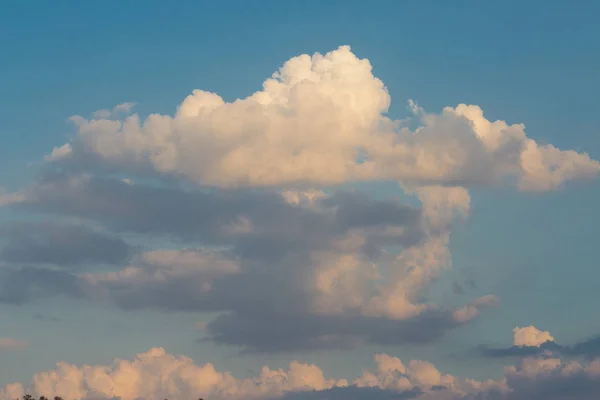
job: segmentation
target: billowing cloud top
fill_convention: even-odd
[[[522,346],[539,347],[543,344],[547,342],[555,342],[554,338],[548,331],[544,331],[538,330],[535,326],[531,325],[526,327],[518,327],[513,330],[514,336],[514,340],[513,344],[516,346]]]
[[[390,120],[385,114],[390,104],[390,97],[382,81],[373,76],[370,61],[355,56],[347,45],[325,54],[301,55],[289,60],[263,84],[263,89],[246,98],[227,103],[217,94],[197,89],[183,101],[174,116],[152,114],[143,120],[136,114],[121,120],[109,118],[119,111],[129,111],[129,107],[117,106],[113,112],[96,113],[92,119],[75,116],[71,118],[78,128],[77,136],[69,143],[55,149],[46,159],[56,162],[90,163],[90,157],[102,164],[184,177],[199,184],[215,186],[298,186],[327,185],[359,180],[396,180],[412,185],[454,185],[499,184],[509,180],[517,183],[520,189],[539,191],[554,189],[567,180],[595,176],[600,169],[600,164],[586,154],[560,150],[551,145],[540,145],[526,136],[523,124],[510,125],[503,121],[488,121],[479,106],[461,104],[455,107],[445,107],[441,114],[429,114],[411,102],[411,109],[422,125],[412,132],[399,121]]]

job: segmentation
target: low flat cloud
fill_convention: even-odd
[[[435,310],[427,311],[413,317],[401,320],[356,315],[352,316],[324,316],[305,314],[275,315],[258,309],[221,315],[207,325],[207,338],[203,339],[225,344],[237,346],[252,352],[277,352],[290,350],[339,349],[350,349],[366,343],[385,345],[395,345],[404,343],[423,344],[438,340],[449,330],[466,323],[455,320],[451,310]]]
[[[460,378],[441,372],[434,364],[421,360],[403,361],[396,357],[381,353],[375,355],[375,368],[365,368],[360,376],[338,379],[327,378],[326,372],[316,365],[291,361],[286,368],[278,369],[263,367],[259,375],[243,379],[236,378],[229,371],[218,371],[212,363],[196,364],[190,357],[171,355],[161,348],[154,348],[129,360],[115,360],[111,365],[92,365],[80,366],[59,362],[54,370],[37,373],[30,382],[15,382],[0,389],[0,400],[11,400],[27,393],[37,396],[60,396],[74,400],[119,398],[125,400],[160,398],[207,398],[217,400],[265,400],[269,399],[290,400],[306,400],[365,399],[382,400],[399,399],[438,400],[562,400],[566,399],[589,400],[597,398],[600,391],[600,362],[596,360],[585,363],[564,361],[554,356],[523,358],[514,365],[506,366],[502,379],[481,381]]]
[[[353,385],[346,387],[337,387],[320,391],[301,392],[289,393],[280,398],[282,400],[362,400],[366,399],[383,400],[395,400],[414,399],[423,394],[420,390],[408,390],[400,392],[392,390],[373,387],[358,387]]]
[[[82,225],[66,224],[46,221],[44,222],[22,222],[5,225],[0,230],[0,238],[4,239],[5,244],[0,251],[0,259],[8,264],[28,264],[32,265],[49,264],[64,267],[81,269],[98,264],[119,264],[124,262],[132,252],[131,247],[122,239],[117,236],[97,231]]]
[[[300,55],[287,61],[254,93],[231,103],[205,90],[195,90],[178,105],[175,115],[128,115],[133,105],[126,103],[91,115],[70,117],[76,131],[71,140],[49,151],[37,180],[13,193],[0,191],[0,205],[23,217],[81,219],[83,225],[23,223],[7,233],[0,276],[0,302],[19,304],[56,295],[109,303],[126,310],[215,312],[220,315],[205,326],[208,340],[240,347],[247,351],[273,352],[295,349],[347,348],[366,342],[384,344],[437,341],[448,330],[469,323],[485,309],[500,304],[493,294],[466,300],[454,309],[429,301],[426,288],[452,266],[450,238],[453,225],[470,217],[471,188],[508,187],[521,191],[545,192],[561,188],[569,181],[594,179],[600,171],[600,163],[584,153],[543,144],[526,135],[524,124],[488,119],[478,105],[460,104],[431,113],[410,101],[410,121],[390,119],[387,114],[391,99],[385,84],[373,74],[372,63],[355,55],[348,45],[324,54]],[[363,182],[396,184],[417,207],[395,198],[383,199],[365,190],[345,190],[343,185]],[[148,246],[131,257],[123,235],[131,235]],[[110,268],[85,270],[80,267],[95,263],[111,264]],[[474,285],[466,282],[455,287],[457,294]]]
[[[39,313],[37,313],[33,315],[33,318],[36,320],[43,321],[60,322],[61,320],[62,319],[54,315],[50,315]]]
[[[600,335],[595,336],[577,343],[569,345],[558,344],[549,332],[539,330],[533,326],[528,327],[515,328],[515,342],[512,346],[495,348],[487,346],[479,346],[477,350],[482,356],[498,358],[511,357],[541,356],[545,354],[552,353],[559,354],[566,357],[579,357],[594,358],[600,356]]]

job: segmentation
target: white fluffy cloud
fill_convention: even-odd
[[[219,400],[252,399],[311,399],[342,398],[349,399],[370,398],[374,400],[396,398],[413,398],[425,400],[472,399],[525,400],[537,399],[554,400],[564,399],[591,400],[600,395],[600,361],[584,363],[567,361],[552,357],[528,357],[504,369],[504,377],[498,380],[479,381],[471,379],[461,379],[441,372],[430,362],[414,359],[405,364],[399,358],[384,354],[375,354],[375,370],[365,369],[360,377],[344,379],[328,379],[319,366],[291,361],[286,369],[274,369],[264,366],[259,375],[251,378],[239,379],[226,371],[219,371],[210,363],[197,365],[188,357],[171,355],[161,348],[155,348],[137,355],[133,360],[116,360],[110,365],[89,365],[77,366],[62,362],[57,363],[56,369],[36,374],[30,383],[12,383],[0,389],[0,400],[12,400],[26,393],[51,397],[56,395],[73,400],[118,398],[124,400],[164,398],[205,398]]]
[[[571,344],[563,344],[556,342],[554,337],[547,331],[542,331],[532,325],[531,326],[519,327],[514,328],[513,333],[513,344],[508,347],[491,347],[485,344],[478,346],[477,350],[479,354],[485,357],[502,358],[535,357],[546,356],[549,354],[559,355],[565,357],[583,357],[587,359],[594,359],[600,357],[600,336],[596,335],[578,342]],[[462,309],[454,312],[456,313],[462,310],[468,310],[468,305]]]
[[[555,340],[553,336],[547,331],[541,331],[532,325],[525,327],[518,327],[514,328],[513,332],[514,336],[513,343],[516,346],[523,346],[538,347],[547,342],[554,342]]]
[[[292,361],[285,370],[263,367],[260,374],[254,378],[237,379],[228,372],[217,371],[211,363],[197,365],[188,357],[170,355],[159,347],[137,355],[133,361],[115,360],[112,365],[85,365],[80,367],[62,362],[58,363],[56,369],[36,374],[30,384],[15,383],[7,386],[0,391],[0,400],[11,400],[27,392],[50,397],[58,395],[72,400],[89,399],[110,399],[115,397],[125,400],[160,398],[195,398],[200,397],[219,400],[242,399],[261,399],[282,397],[288,393],[323,391],[334,388],[346,388],[352,385],[359,388],[370,387],[401,392],[415,389],[430,393],[438,386],[443,386],[457,393],[477,387],[473,383],[459,382],[457,378],[441,374],[433,364],[415,359],[404,365],[400,359],[384,354],[376,354],[375,359],[377,367],[375,372],[365,370],[362,376],[350,381],[346,379],[337,380],[325,378],[324,373],[318,366]]]
[[[112,118],[115,112],[96,113],[91,120],[77,115],[71,118],[79,130],[73,141],[54,149],[48,160],[87,160],[87,156],[95,156],[100,162],[123,167],[144,168],[165,174],[181,176],[203,185],[230,186],[286,186],[325,185],[364,180],[396,180],[412,185],[457,184],[465,186],[501,183],[507,179],[515,181],[522,190],[542,191],[555,189],[567,180],[594,177],[600,170],[600,164],[586,154],[560,150],[551,145],[541,145],[526,136],[523,123],[510,125],[503,121],[488,121],[479,106],[462,104],[444,108],[441,114],[429,114],[413,103],[411,107],[422,126],[413,131],[384,116],[390,104],[390,97],[382,81],[373,76],[370,62],[355,55],[347,45],[325,54],[301,55],[289,60],[263,84],[262,90],[233,102],[226,102],[217,94],[197,89],[182,102],[175,116],[152,114],[143,120],[136,114],[119,121]]]

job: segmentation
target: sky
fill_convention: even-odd
[[[599,3],[582,0],[574,7],[563,1],[446,2],[356,1],[241,2],[66,2],[4,3],[0,8],[0,272],[0,400],[13,399],[27,393],[73,399],[199,398],[218,399],[597,399],[600,392],[600,331],[597,256],[600,144]]]

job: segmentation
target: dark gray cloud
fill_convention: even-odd
[[[477,288],[477,283],[475,279],[475,269],[471,267],[469,268],[463,268],[458,270],[457,273],[458,277],[453,281],[452,286],[452,292],[457,295],[463,295],[469,291]]]
[[[502,348],[494,348],[483,345],[477,348],[477,352],[481,355],[487,357],[499,358],[508,357],[523,357],[541,355],[548,351],[558,351],[563,347],[551,341],[547,341],[539,346],[513,346]]]
[[[465,290],[463,285],[456,281],[453,281],[452,288],[453,293],[459,295],[465,294]]]
[[[82,225],[72,225],[46,221],[47,222],[23,222],[6,225],[0,230],[0,234],[5,240],[5,244],[0,253],[0,258],[4,261],[11,264],[52,264],[57,266],[83,268],[96,264],[118,264],[124,262],[128,257],[132,250],[124,240],[116,236],[96,231]]]
[[[461,324],[454,319],[450,310],[433,310],[405,320],[394,320],[378,317],[367,317],[354,314],[338,316],[316,315],[311,313],[307,295],[297,288],[295,293],[291,285],[276,285],[269,281],[261,281],[259,276],[234,276],[215,281],[211,291],[199,290],[203,283],[202,277],[188,276],[143,285],[118,282],[94,284],[70,272],[36,268],[5,269],[0,288],[0,302],[16,304],[22,304],[29,300],[64,295],[81,299],[110,301],[127,310],[152,309],[170,311],[224,311],[225,313],[209,323],[206,328],[206,340],[221,344],[234,345],[247,352],[276,352],[296,350],[341,349],[354,347],[362,343],[389,344],[411,343],[424,344],[440,339],[447,331]]]
[[[401,321],[363,316],[352,309],[333,315],[314,314],[314,272],[322,258],[351,255],[352,259],[367,265],[379,256],[386,246],[407,247],[417,245],[426,239],[423,229],[421,210],[392,200],[378,200],[356,192],[339,191],[316,201],[312,206],[291,205],[279,192],[260,190],[186,190],[175,187],[130,184],[116,180],[58,174],[43,178],[24,193],[25,200],[14,209],[71,216],[92,220],[115,232],[133,233],[154,238],[172,238],[198,246],[226,246],[220,252],[222,257],[239,265],[239,272],[214,276],[201,269],[169,268],[160,270],[153,266],[131,263],[134,269],[123,275],[97,276],[92,280],[79,274],[39,269],[18,269],[7,271],[0,297],[3,302],[21,303],[31,298],[62,294],[82,298],[105,299],[126,310],[150,309],[172,311],[199,311],[224,312],[207,326],[208,341],[238,346],[246,351],[267,352],[351,347],[363,342],[386,344],[431,342],[438,339],[448,330],[461,324],[453,318],[451,310],[431,310]],[[356,249],[335,243],[357,229],[365,240]],[[154,279],[156,270],[161,273],[162,279]]]
[[[600,380],[597,375],[591,374],[583,370],[579,370],[567,374],[556,371],[550,371],[549,373],[532,376],[525,374],[506,374],[507,384],[512,391],[504,394],[504,397],[494,397],[496,398],[510,400],[595,400],[600,398]],[[493,395],[498,396],[497,392],[488,393],[488,397],[470,397],[474,399],[485,398],[493,399]]]
[[[463,394],[455,391],[450,388],[438,387],[431,391],[424,392],[417,389],[399,392],[393,390],[370,387],[365,389],[354,386],[319,391],[290,393],[280,398],[280,400],[343,400],[365,399],[372,400],[411,399],[436,400],[597,400],[600,396],[600,379],[592,374],[580,371],[569,374],[564,374],[559,371],[551,371],[545,375],[507,374],[506,379],[507,391],[494,388]]]
[[[337,349],[351,348],[366,342],[385,345],[392,345],[404,343],[425,344],[439,339],[449,330],[459,325],[453,318],[450,311],[436,311],[426,312],[415,317],[403,320],[394,320],[376,317],[352,316],[321,316],[309,314],[297,315],[274,315],[256,309],[253,313],[237,313],[223,314],[207,325],[208,340],[218,343],[238,346],[249,352],[276,352],[292,350]]]
[[[157,187],[145,185],[132,185],[116,180],[58,174],[44,177],[26,191],[26,200],[14,206],[15,209],[32,210],[91,219],[118,231],[167,236],[209,245],[229,245],[239,243],[238,251],[244,254],[259,256],[260,250],[280,252],[282,248],[307,246],[321,248],[328,245],[331,239],[352,229],[397,226],[405,227],[407,231],[391,237],[374,234],[371,240],[379,245],[387,245],[393,239],[395,245],[413,245],[423,238],[421,226],[421,210],[393,200],[385,201],[373,199],[363,194],[351,192],[339,192],[320,202],[319,210],[291,205],[276,191],[207,189],[203,190],[185,190],[173,187]],[[235,231],[234,227],[241,222],[241,218],[251,219],[253,226],[252,236]]]
[[[518,365],[514,368],[510,367],[505,374],[505,380],[503,384],[494,384],[487,387],[480,387],[467,385],[460,389],[452,387],[437,386],[422,390],[416,388],[404,391],[386,389],[375,387],[360,387],[352,386],[335,388],[326,390],[289,393],[281,397],[280,400],[352,400],[357,399],[382,400],[399,399],[446,400],[597,400],[600,396],[600,379],[597,373],[589,369],[591,366],[579,365],[575,368],[568,368],[567,363],[552,367],[537,365],[535,361],[530,367],[523,367]]]
[[[599,335],[586,340],[575,344],[570,346],[565,346],[561,351],[565,354],[577,356],[600,357],[600,335]]]
[[[486,357],[502,358],[507,357],[523,357],[541,355],[549,351],[566,356],[580,357],[587,357],[592,358],[600,356],[600,335],[571,345],[563,345],[550,341],[545,342],[539,346],[513,346],[502,348],[494,348],[486,346],[481,346],[477,348],[479,354]]]
[[[400,392],[384,389],[369,387],[364,387],[351,386],[347,387],[338,387],[321,391],[301,392],[289,393],[280,398],[280,400],[364,400],[368,399],[379,400],[403,400],[416,398],[423,393],[417,389]]]
[[[53,315],[48,315],[40,313],[35,313],[37,314],[34,314],[33,318],[40,321],[48,321],[55,322],[59,322],[62,320],[58,317]]]

